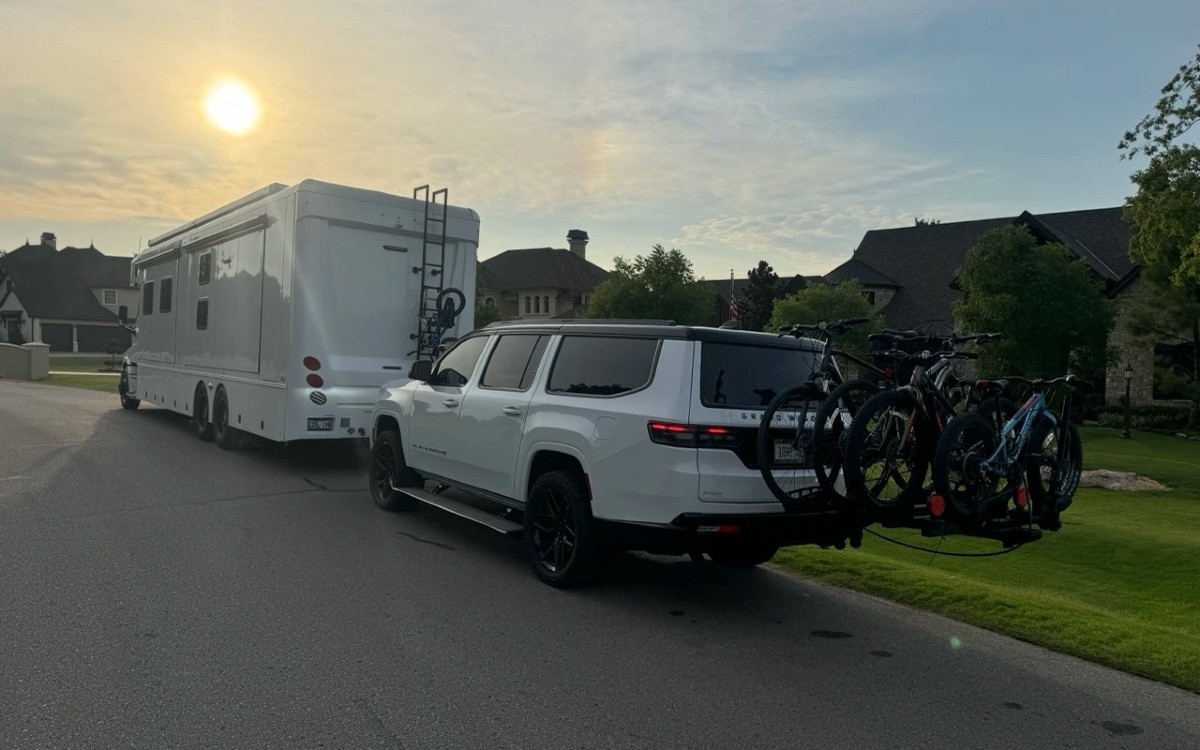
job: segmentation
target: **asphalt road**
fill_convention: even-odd
[[[392,516],[375,510],[365,489],[363,453],[345,449],[275,448],[233,454],[195,440],[180,417],[149,407],[124,413],[114,395],[0,381],[0,748],[955,748],[1200,748],[1200,697],[1049,652],[958,623],[767,570],[732,572],[679,559],[623,555],[602,585],[578,592],[556,591],[535,580],[513,541],[434,510]]]

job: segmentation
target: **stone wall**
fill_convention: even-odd
[[[1109,339],[1109,345],[1116,357],[1109,365],[1106,372],[1105,399],[1107,403],[1121,403],[1125,394],[1125,378],[1124,371],[1127,364],[1131,366],[1133,373],[1130,382],[1130,401],[1133,406],[1153,403],[1154,344],[1136,341],[1126,328],[1130,310],[1136,305],[1150,298],[1152,294],[1148,284],[1138,277],[1115,298],[1115,324]]]

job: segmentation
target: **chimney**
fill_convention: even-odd
[[[41,235],[41,244],[49,247],[52,249],[57,249],[56,236],[53,232],[43,232]]]
[[[567,237],[570,252],[586,260],[586,246],[589,240],[587,232],[579,229],[573,229],[568,232]]]

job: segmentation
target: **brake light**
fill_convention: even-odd
[[[730,428],[715,426],[701,426],[654,421],[647,424],[651,441],[661,444],[682,447],[714,448],[721,449],[737,449],[741,443],[740,437]]]
[[[306,369],[314,371],[320,370],[321,364],[317,358],[310,355],[303,358],[303,364]]]
[[[313,388],[322,388],[324,384],[323,378],[315,373],[311,373],[306,377],[306,381],[309,386]]]

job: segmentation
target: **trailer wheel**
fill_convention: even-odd
[[[195,393],[192,426],[200,440],[208,442],[213,440],[213,426],[209,414],[209,407],[207,395],[204,384],[200,382],[197,386]]]
[[[229,425],[229,408],[227,395],[224,387],[219,387],[215,395],[212,412],[212,430],[215,443],[224,450],[235,450],[241,447],[241,443],[239,431]]]

